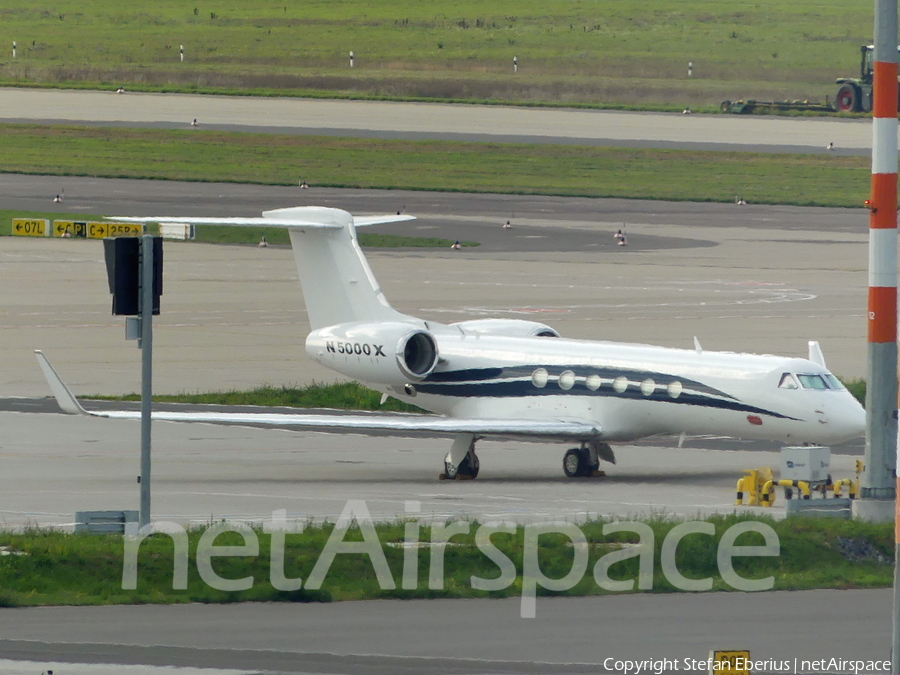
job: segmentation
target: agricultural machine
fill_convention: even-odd
[[[860,70],[859,77],[837,79],[838,88],[833,105],[828,102],[794,101],[758,101],[754,100],[724,101],[721,105],[722,112],[741,114],[790,111],[813,111],[824,112],[832,110],[839,112],[872,112],[873,68],[874,45],[862,45],[860,49]],[[898,110],[900,110],[900,96],[898,96]]]
[[[874,46],[864,45],[860,47],[861,56],[860,63],[860,74],[858,78],[840,78],[835,81],[839,85],[834,104],[836,112],[871,112],[872,106],[873,64]]]

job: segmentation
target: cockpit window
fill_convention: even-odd
[[[830,373],[825,373],[824,377],[832,389],[839,390],[843,390],[845,389],[844,385],[840,381],[840,380]]]
[[[784,373],[781,378],[779,385],[778,384],[779,388],[790,389],[795,389],[799,388],[796,380],[791,373]]]
[[[821,390],[828,389],[825,379],[821,376],[816,374],[798,374],[797,376],[803,388],[808,389],[819,389]]]

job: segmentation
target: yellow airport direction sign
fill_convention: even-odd
[[[144,225],[135,223],[104,223],[108,228],[108,233],[106,236],[116,237],[121,236],[141,236],[144,232]]]
[[[710,652],[710,658],[711,666],[709,672],[712,675],[750,675],[750,654],[749,650],[714,650]]]
[[[82,221],[53,220],[53,237],[87,237],[87,223]]]
[[[46,236],[49,229],[50,221],[46,219],[13,218],[11,231],[14,236],[23,236],[42,237]]]
[[[101,239],[108,236],[108,230],[109,228],[107,223],[93,222],[86,223],[87,229],[87,238]]]

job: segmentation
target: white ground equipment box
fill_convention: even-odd
[[[784,480],[795,480],[810,483],[828,480],[830,468],[830,448],[819,446],[794,446],[790,447],[782,447],[780,455],[781,459],[780,478]]]

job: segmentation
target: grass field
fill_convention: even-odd
[[[256,529],[260,555],[216,559],[215,572],[225,579],[254,578],[251,589],[239,591],[216,590],[203,582],[194,563],[201,529],[190,530],[188,581],[186,590],[173,590],[173,547],[171,538],[161,535],[145,540],[140,548],[136,590],[123,590],[123,541],[121,536],[76,535],[47,530],[0,532],[0,544],[13,554],[0,557],[0,607],[58,605],[260,601],[299,602],[385,598],[502,597],[521,594],[523,582],[523,529],[493,535],[490,540],[515,568],[506,588],[491,592],[475,589],[470,578],[497,579],[499,568],[476,545],[474,536],[479,523],[469,522],[469,533],[455,535],[444,553],[443,589],[429,589],[430,547],[418,551],[416,588],[400,589],[404,561],[405,523],[397,522],[376,525],[377,539],[397,588],[393,590],[381,590],[367,555],[351,554],[337,555],[320,590],[277,591],[270,582],[270,549],[272,537]],[[719,575],[716,553],[720,537],[729,527],[746,520],[760,521],[775,530],[781,547],[777,557],[734,557],[735,572],[747,579],[774,577],[775,590],[871,588],[891,586],[893,575],[892,525],[822,518],[796,518],[778,521],[749,514],[711,517],[716,535],[688,534],[678,547],[676,561],[679,571],[691,580],[711,577],[713,590],[731,590]],[[335,526],[309,523],[301,534],[286,534],[285,577],[307,579]],[[589,545],[586,574],[571,590],[551,594],[592,595],[608,592],[599,588],[591,572],[599,558],[637,540],[634,533],[602,535],[603,520],[578,524]],[[536,549],[541,571],[549,578],[560,579],[572,568],[573,548],[564,534],[543,535]],[[653,592],[671,592],[677,590],[660,571],[660,551],[664,538],[680,520],[661,517],[646,522],[654,533]],[[638,559],[633,557],[610,566],[610,579],[625,581],[638,576]],[[222,533],[215,540],[215,546],[244,544],[239,535]],[[764,543],[760,535],[747,533],[736,540],[739,547]],[[422,526],[418,541],[431,542],[431,527]],[[352,528],[345,536],[348,541],[361,541],[360,528]],[[539,596],[552,593],[539,588]]]
[[[453,0],[439,5],[421,0],[320,0],[261,3],[244,0],[218,0],[206,6],[169,0],[133,6],[106,0],[59,0],[51,6],[10,0],[0,10],[0,80],[7,83],[169,87],[185,90],[280,91],[288,93],[597,104],[666,105],[714,105],[724,99],[821,98],[834,92],[834,78],[853,75],[858,67],[858,45],[872,42],[872,4],[855,0],[777,2],[766,0],[742,6],[725,0],[644,0],[627,4],[603,0],[503,0],[487,5],[469,0]],[[349,51],[354,51],[354,67],[350,69]],[[12,41],[17,41],[16,58],[12,58]],[[513,74],[513,57],[518,59],[518,72]]]
[[[381,394],[356,382],[344,382],[329,384],[314,384],[301,388],[264,386],[248,391],[240,391],[236,390],[221,392],[188,393],[165,395],[155,394],[152,399],[157,402],[166,402],[200,404],[243,405],[278,407],[320,408],[380,411],[413,412],[424,412],[421,408],[405,403],[394,398],[388,398],[384,404],[380,404]],[[142,398],[137,393],[119,397],[93,395],[85,396],[84,399],[138,401]]]
[[[859,207],[870,190],[870,163],[867,158],[804,154],[775,154],[591,147],[563,145],[535,145],[359,139],[330,137],[141,129],[21,125],[4,125],[0,137],[0,172],[295,185],[299,174],[315,186],[431,190],[727,202],[739,195],[753,203]]]

